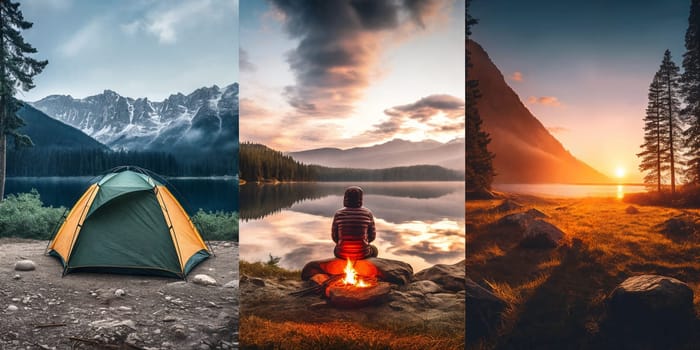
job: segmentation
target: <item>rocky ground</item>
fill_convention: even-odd
[[[169,278],[102,274],[74,273],[61,277],[62,269],[59,260],[43,254],[48,242],[1,238],[0,243],[0,318],[0,349],[233,349],[238,347],[238,244],[229,242],[210,242],[217,257],[209,258],[195,268],[188,276],[189,282]],[[215,279],[218,285],[208,286],[193,283],[194,275],[205,274]],[[35,262],[35,269],[30,271],[15,271],[15,263],[27,259]]]
[[[241,305],[241,348],[271,347],[280,348],[323,348],[329,344],[346,348],[362,348],[367,345],[376,348],[407,349],[427,348],[458,349],[464,348],[465,282],[465,260],[452,265],[438,265],[415,274],[407,285],[392,284],[387,300],[377,305],[354,308],[341,308],[331,305],[319,295],[294,296],[289,293],[313,286],[314,282],[297,279],[271,277],[263,278],[242,274],[240,283]],[[344,342],[349,335],[337,335],[332,331],[323,328],[330,323],[351,329],[348,333],[369,332],[358,340]],[[250,319],[256,320],[263,319],[272,331],[265,333],[257,330],[253,332],[246,324]],[[382,339],[383,333],[372,339],[361,339],[371,337],[368,329],[384,332],[391,340]],[[304,333],[305,325],[311,325],[309,334]],[[305,340],[294,340],[300,333]],[[302,343],[313,337],[315,342]]]

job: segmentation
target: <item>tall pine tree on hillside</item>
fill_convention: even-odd
[[[17,88],[27,91],[34,87],[33,77],[41,72],[49,61],[39,61],[26,55],[35,53],[38,51],[24,40],[19,31],[31,28],[33,24],[24,20],[23,15],[19,8],[19,3],[14,3],[10,0],[0,0],[0,202],[4,197],[4,191],[6,168],[6,150],[8,136],[12,138],[16,147],[33,144],[28,136],[19,133],[18,129],[24,125],[23,120],[15,114],[21,106],[20,102],[14,98]]]
[[[672,61],[670,51],[666,49],[661,66],[657,74],[659,78],[658,81],[661,92],[659,101],[660,113],[662,120],[662,126],[667,133],[661,151],[661,161],[669,166],[669,175],[671,188],[671,192],[675,194],[676,181],[683,162],[681,161],[682,139],[682,132],[680,116],[680,80],[679,67]]]
[[[688,27],[685,37],[685,43],[686,51],[683,56],[683,60],[682,64],[684,71],[681,77],[681,90],[685,104],[685,106],[681,112],[684,120],[689,126],[684,133],[685,139],[684,146],[687,147],[687,168],[686,177],[689,183],[700,185],[700,0],[691,0],[691,6]]]
[[[644,150],[636,156],[642,158],[639,168],[641,172],[645,173],[644,182],[649,187],[655,186],[657,191],[661,191],[661,187],[663,175],[671,168],[666,163],[662,162],[662,148],[664,148],[666,135],[668,135],[667,125],[661,113],[661,107],[660,100],[662,92],[659,82],[660,77],[657,73],[649,87],[648,100],[648,106],[646,110],[646,115],[644,119],[644,143],[640,147]]]
[[[478,81],[474,80],[469,80],[467,75],[466,84],[466,173],[466,191],[478,191],[490,189],[493,179],[495,175],[492,162],[494,155],[488,151],[488,145],[490,141],[489,135],[481,129],[482,122],[475,102],[479,98]],[[470,34],[470,26],[478,22],[469,15],[469,0],[466,0],[466,31],[467,41]],[[468,72],[470,64],[468,45],[467,44],[466,59],[466,67]]]

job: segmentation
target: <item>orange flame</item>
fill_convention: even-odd
[[[352,261],[348,257],[346,266],[344,270],[345,276],[342,282],[347,285],[352,285],[356,287],[365,288],[370,286],[362,280],[357,274],[357,271],[354,269]]]

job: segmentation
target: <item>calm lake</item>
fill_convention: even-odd
[[[640,185],[581,185],[559,184],[494,184],[493,189],[497,191],[532,195],[548,197],[606,197],[623,198],[626,193],[646,192],[645,186]]]
[[[172,186],[168,186],[191,216],[200,208],[209,211],[224,211],[229,212],[238,210],[238,179],[198,178],[187,178],[185,179],[167,179]],[[29,177],[25,178],[6,178],[6,195],[27,192],[34,188],[39,192],[42,201],[45,205],[71,207],[88,187],[91,177]]]
[[[400,260],[411,264],[415,272],[439,263],[453,264],[465,258],[464,212],[464,182],[375,182],[370,183],[298,183],[271,185],[246,184],[240,187],[241,212],[240,233],[240,259],[253,262],[269,260],[269,255],[281,257],[280,266],[292,269],[301,269],[306,262],[333,257],[334,244],[331,238],[331,223],[335,211],[341,207],[345,188],[352,185],[360,185],[364,191],[364,206],[373,211],[378,238],[373,243],[379,250],[379,257]]]

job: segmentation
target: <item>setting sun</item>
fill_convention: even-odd
[[[615,176],[618,178],[622,178],[624,177],[626,173],[624,168],[622,167],[617,167],[615,171]]]

